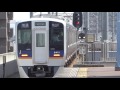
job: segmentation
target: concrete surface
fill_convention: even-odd
[[[7,56],[6,57],[5,71],[5,78],[12,75],[17,72],[18,72],[18,70],[16,58],[15,53],[11,52],[13,53],[10,53],[0,54],[0,78],[3,78],[3,71],[4,73],[3,68],[3,55]]]

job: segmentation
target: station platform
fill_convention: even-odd
[[[3,78],[3,72],[4,74],[4,78],[6,78],[12,75],[17,72],[18,72],[17,62],[15,52],[12,52],[8,53],[0,54],[0,78]],[[3,71],[3,65],[4,61],[3,60],[3,56],[7,57],[6,58],[5,68]]]
[[[56,73],[53,78],[120,78],[120,71],[115,71],[115,67],[73,67],[75,68],[66,67],[68,68],[64,67],[60,67]]]
[[[3,56],[6,56],[6,62],[9,62],[15,60],[16,58],[15,52],[12,52],[8,53],[0,54],[0,64],[3,64]]]

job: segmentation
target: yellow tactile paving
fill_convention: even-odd
[[[77,77],[78,78],[87,78],[87,74],[88,68],[81,68],[78,70]]]

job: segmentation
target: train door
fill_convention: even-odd
[[[47,37],[46,33],[47,34],[45,29],[45,31],[41,30],[35,30],[34,37],[34,57],[35,61],[34,59],[35,63],[47,63],[48,58],[47,55],[48,50],[47,49]]]

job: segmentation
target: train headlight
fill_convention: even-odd
[[[23,54],[20,56],[25,57],[29,56],[27,55],[29,54]]]
[[[37,70],[40,70],[42,68],[38,67],[37,66]]]
[[[81,38],[80,36],[79,39]]]
[[[60,54],[54,54],[54,56],[60,56]]]

